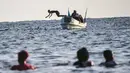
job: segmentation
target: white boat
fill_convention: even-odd
[[[63,29],[71,29],[80,28],[80,29],[88,27],[87,26],[86,18],[87,14],[87,9],[86,7],[85,17],[84,18],[84,22],[81,22],[77,20],[70,16],[69,8],[68,11],[68,16],[67,17],[63,17],[61,20],[61,25]]]
[[[61,19],[61,25],[63,29],[72,29],[81,28],[79,29],[83,28],[86,28],[87,27],[87,23],[85,22],[83,23],[77,20],[72,17],[65,17]]]

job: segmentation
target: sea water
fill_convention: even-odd
[[[71,29],[73,30],[62,29],[60,25],[60,21],[58,20],[52,20],[30,21],[10,22],[1,22],[0,25],[0,73],[52,73],[129,73],[130,69],[130,18],[128,17],[120,17],[116,18],[95,18],[97,19],[88,18],[87,21],[88,25],[86,29]],[[11,66],[18,64],[17,59],[17,53],[21,50],[26,50],[28,51],[30,55],[28,59],[27,60],[28,63],[33,65],[38,68],[36,70],[18,71],[12,71],[10,70]],[[76,68],[73,64],[76,60],[77,62],[76,54],[77,50],[81,48],[81,47],[85,47],[88,49],[90,56],[89,60],[93,61],[95,65],[91,67],[81,68]],[[105,61],[103,57],[102,52],[107,49],[109,49],[113,51],[114,58],[117,64],[118,64],[116,67],[112,68],[108,68],[99,66],[100,63]]]

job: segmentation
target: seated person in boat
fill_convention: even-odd
[[[103,66],[101,65],[108,67],[113,67],[117,65],[115,61],[114,60],[113,55],[111,50],[105,50],[103,53],[103,55],[106,61],[101,63],[102,64],[98,64],[100,65]]]
[[[72,17],[77,20],[83,23],[84,21],[83,22],[83,17],[82,16],[78,14],[76,10],[74,10],[71,16]]]
[[[23,50],[19,52],[18,55],[18,61],[19,65],[15,65],[11,67],[11,70],[19,70],[19,71],[32,69],[33,71],[35,68],[35,67],[31,65],[26,63],[26,59],[27,59],[29,55],[27,51]]]
[[[55,10],[48,10],[49,15],[44,18],[50,17],[49,18],[52,16],[53,12],[54,13],[59,17],[65,17],[67,15],[60,15],[59,11]]]
[[[86,48],[84,47],[82,48],[77,51],[77,55],[78,61],[76,61],[73,65],[77,67],[89,67],[93,65],[94,63],[92,61],[88,61],[89,57],[89,54]]]

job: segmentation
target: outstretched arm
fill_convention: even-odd
[[[45,18],[49,17],[50,18],[49,16],[50,16],[50,12],[49,15],[47,15]]]
[[[51,12],[49,18],[53,15],[52,14]]]

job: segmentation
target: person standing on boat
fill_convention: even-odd
[[[59,11],[55,10],[48,10],[49,15],[44,18],[50,17],[49,18],[52,16],[53,12],[54,13],[59,17],[65,17],[67,15],[60,15]]]
[[[83,23],[84,21],[83,22],[83,17],[79,14],[78,14],[76,10],[74,10],[71,16],[72,17],[77,20]]]

